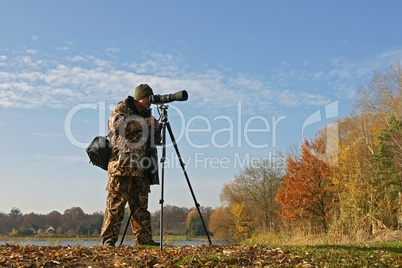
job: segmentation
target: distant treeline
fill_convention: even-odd
[[[85,213],[80,207],[75,207],[65,210],[63,214],[57,211],[53,211],[45,215],[32,213],[27,214],[23,214],[20,209],[13,207],[9,213],[4,213],[0,212],[0,235],[7,236],[63,236],[67,237],[80,236],[96,237],[100,235],[103,219],[103,212],[96,212],[89,214]],[[164,208],[164,232],[174,235],[182,235],[193,236],[206,235],[197,212],[196,215],[194,209],[167,205]],[[159,235],[160,225],[160,210],[151,214],[154,235]],[[208,222],[212,209],[201,207],[204,220]],[[122,225],[121,232],[123,232],[129,218],[127,210]],[[127,234],[132,234],[131,228],[128,228]]]

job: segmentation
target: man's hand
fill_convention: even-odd
[[[159,123],[157,119],[156,121],[156,118],[152,116],[147,118],[146,119],[147,124],[153,128],[156,133],[159,129]]]

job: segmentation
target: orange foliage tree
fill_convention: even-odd
[[[330,216],[336,199],[333,191],[331,178],[335,170],[329,165],[315,156],[315,152],[323,153],[326,149],[323,137],[315,139],[312,143],[305,141],[301,149],[301,156],[298,160],[291,157],[287,157],[287,170],[277,194],[276,199],[281,206],[279,213],[283,221],[295,222],[301,224],[306,228],[309,226],[317,231],[321,231],[328,232]]]
[[[236,233],[234,228],[235,224],[235,217],[231,212],[229,207],[219,207],[212,211],[210,218],[209,225],[209,230],[213,233],[214,238],[219,239],[228,240],[232,240],[236,238]]]

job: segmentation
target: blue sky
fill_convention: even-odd
[[[156,94],[167,94],[186,89],[189,95],[188,101],[169,103],[169,119],[198,202],[203,206],[216,207],[220,205],[219,195],[223,185],[231,181],[248,162],[264,158],[276,159],[278,152],[301,143],[303,138],[311,139],[321,127],[351,113],[356,89],[366,85],[375,73],[385,71],[390,65],[402,60],[402,36],[400,32],[402,2],[396,1],[117,1],[4,1],[0,10],[0,134],[1,139],[0,168],[0,211],[8,212],[15,206],[24,212],[48,213],[54,210],[61,212],[76,205],[88,213],[104,210],[107,176],[105,172],[89,164],[85,148],[95,135],[105,134],[106,121],[114,105],[132,93],[139,83],[149,83]],[[173,149],[170,145],[167,149],[167,161],[164,204],[192,207],[194,203]],[[160,186],[153,186],[149,204],[151,212],[159,209]],[[159,119],[156,107],[153,114]]]

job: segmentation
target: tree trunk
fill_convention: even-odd
[[[398,194],[399,198],[399,202],[398,217],[397,215],[398,219],[398,230],[402,230],[402,193],[400,190]]]

